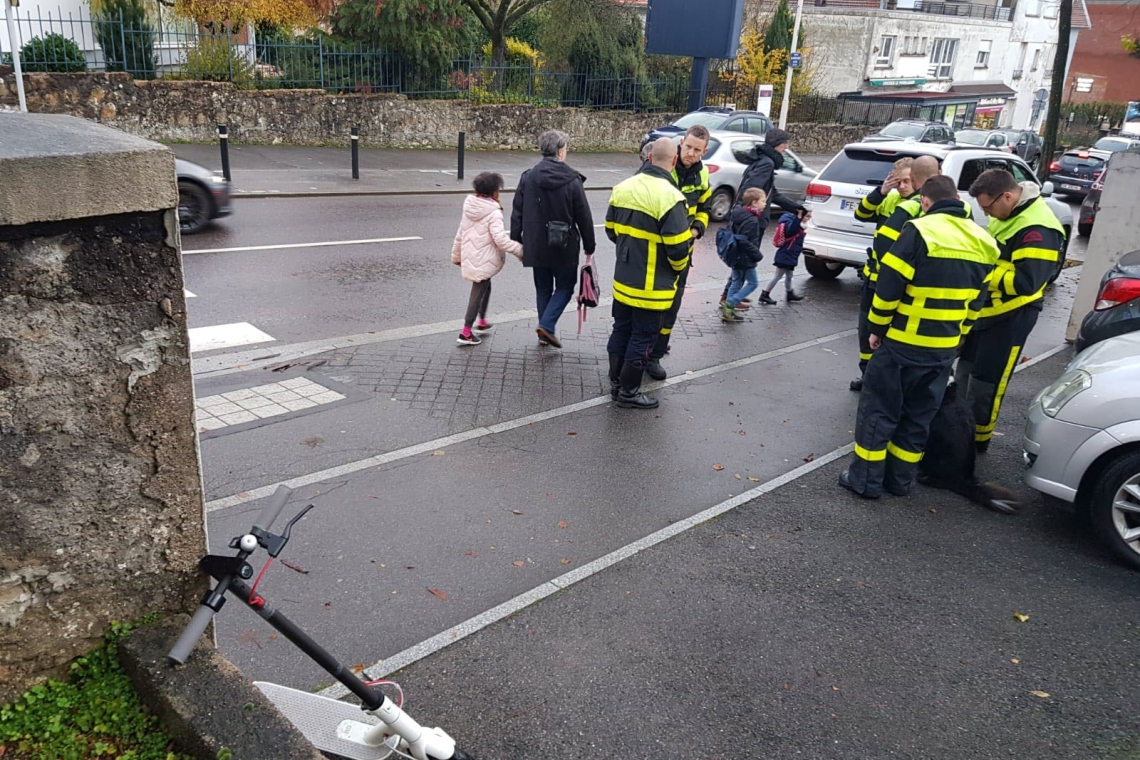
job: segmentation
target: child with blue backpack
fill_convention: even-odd
[[[765,212],[766,196],[760,188],[749,188],[744,192],[740,204],[734,207],[730,214],[730,231],[735,249],[732,262],[732,275],[722,310],[722,320],[726,322],[740,322],[744,320],[735,312],[749,307],[741,302],[759,286],[755,267],[763,257],[760,247],[763,230],[759,220]]]
[[[766,305],[773,305],[777,303],[770,295],[781,279],[785,279],[787,302],[803,301],[804,297],[793,290],[793,273],[798,265],[806,232],[804,226],[811,215],[809,211],[801,210],[796,212],[786,212],[779,218],[773,241],[777,248],[773,261],[777,272],[760,295],[759,302]]]

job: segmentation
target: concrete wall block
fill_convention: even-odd
[[[152,611],[180,611],[194,607],[203,584],[195,569],[205,541],[181,268],[174,217],[173,164],[168,150],[122,134],[119,152],[109,147],[108,129],[76,119],[6,114],[1,129],[26,118],[41,130],[8,130],[0,150],[0,174],[6,178],[28,174],[55,150],[60,133],[70,139],[72,152],[98,145],[100,156],[75,158],[130,185],[109,201],[86,195],[91,187],[46,180],[58,201],[45,212],[39,190],[7,186],[0,191],[4,212],[17,219],[56,216],[59,208],[73,208],[80,218],[0,226],[0,533],[0,703],[94,646],[111,620],[135,620]],[[86,215],[92,208],[117,207],[113,215]],[[67,172],[62,155],[54,156],[60,172]]]

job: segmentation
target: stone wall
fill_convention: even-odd
[[[193,610],[203,587],[195,565],[205,546],[204,519],[177,220],[173,154],[165,147],[71,117],[0,113],[0,362],[0,704],[94,646],[112,620],[135,621],[149,613]]]
[[[367,147],[425,148],[454,148],[460,131],[467,132],[467,145],[474,149],[534,149],[537,135],[548,129],[559,129],[573,136],[575,151],[634,151],[647,130],[673,120],[670,114],[511,105],[474,105],[462,100],[412,100],[392,94],[331,95],[319,90],[240,90],[227,83],[167,81],[134,81],[126,74],[32,74],[24,75],[28,107],[34,113],[67,114],[93,120],[145,138],[167,141],[210,142],[216,140],[216,124],[228,124],[232,142],[302,145],[347,144],[350,128],[360,126],[361,144]],[[867,129],[827,125],[790,125],[796,151],[805,154],[831,153],[864,134]],[[0,66],[0,106],[16,104],[15,81],[10,69]]]

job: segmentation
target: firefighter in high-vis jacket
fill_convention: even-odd
[[[947,177],[936,177],[925,182],[921,193],[924,216],[907,222],[896,244],[879,260],[879,276],[870,314],[872,356],[866,368],[855,430],[855,452],[848,469],[839,478],[840,485],[867,498],[878,498],[884,489],[902,497],[912,488],[932,422],[939,408],[962,337],[968,333],[983,304],[989,281],[995,276],[999,250],[993,239],[972,220],[963,202],[958,199],[955,183]]]
[[[711,136],[705,126],[695,125],[688,129],[678,148],[678,160],[673,173],[673,180],[686,199],[688,223],[692,236],[690,243],[690,263],[679,275],[676,294],[673,303],[664,316],[664,320],[645,372],[655,380],[664,380],[668,374],[659,362],[668,351],[672,331],[677,319],[691,265],[691,254],[697,240],[703,237],[710,221],[708,205],[712,194],[708,170],[701,159],[707,148]]]
[[[883,186],[871,192],[856,209],[855,216],[861,221],[876,221],[877,226],[863,271],[863,285],[859,310],[858,333],[860,355],[859,362],[860,376],[849,384],[850,390],[858,392],[863,388],[862,375],[871,356],[869,337],[871,333],[868,319],[879,273],[879,261],[897,241],[906,222],[923,215],[918,193],[925,181],[939,174],[941,170],[936,159],[926,156],[915,159],[905,158],[895,162],[893,170],[894,182],[885,181]]]
[[[1001,403],[1026,341],[1040,314],[1044,289],[1060,266],[1065,243],[1065,230],[1041,195],[1037,184],[1030,181],[1019,184],[1011,173],[1002,169],[991,169],[982,173],[968,190],[989,217],[988,231],[997,240],[1001,253],[997,275],[990,286],[987,299],[975,328],[963,345],[956,375],[975,418],[975,445],[980,454],[988,449],[998,419]]]
[[[618,184],[612,192],[606,218],[606,233],[616,246],[616,263],[613,281],[613,330],[608,345],[611,394],[617,406],[628,408],[656,408],[659,400],[641,393],[642,376],[669,309],[676,298],[680,276],[689,267],[691,235],[685,197],[673,182],[672,171],[677,161],[677,150],[672,140],[663,137],[653,144],[649,162],[633,177]]]

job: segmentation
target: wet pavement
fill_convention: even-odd
[[[316,504],[259,590],[334,653],[376,675],[398,667],[416,717],[443,725],[483,758],[728,757],[742,753],[818,757],[1126,757],[1137,749],[1126,717],[1140,690],[1125,674],[1135,669],[1137,599],[1134,578],[1032,493],[1024,516],[1000,519],[950,495],[922,490],[910,499],[865,504],[834,488],[839,452],[851,442],[857,396],[846,389],[856,365],[855,319],[859,282],[849,270],[831,282],[797,277],[807,301],[750,310],[744,324],[723,325],[714,310],[726,273],[708,239],[700,244],[655,413],[611,409],[604,366],[609,308],[592,309],[580,333],[572,309],[561,321],[562,351],[537,346],[529,275],[513,261],[495,281],[491,333],[475,348],[453,342],[468,289],[447,259],[461,200],[461,198],[243,200],[234,218],[184,243],[191,328],[248,322],[273,340],[195,352],[196,395],[215,420],[234,414],[228,402],[273,412],[203,430],[202,451],[211,546],[218,551],[248,526],[264,495],[282,481],[297,489],[286,515],[308,502]],[[246,611],[233,604],[218,618],[219,646],[248,676],[306,689],[327,685],[328,677]],[[1012,385],[986,472],[1008,486],[1021,483],[1019,436],[1029,398],[1063,368],[1064,354],[1027,369]],[[1025,355],[1036,358],[1061,344],[1080,267],[1067,270],[1052,290]],[[597,254],[604,295],[612,269],[612,245],[602,237]],[[264,248],[292,241],[329,245],[296,249]],[[600,223],[605,194],[590,197]]]

